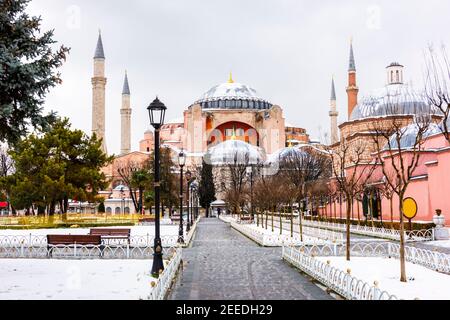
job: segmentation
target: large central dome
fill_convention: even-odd
[[[230,75],[230,80],[226,83],[215,86],[209,90],[198,100],[193,104],[200,104],[203,109],[271,109],[272,104],[258,96],[256,90],[246,85],[234,82]]]

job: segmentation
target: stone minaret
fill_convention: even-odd
[[[339,140],[338,135],[338,131],[337,120],[339,113],[337,112],[336,97],[335,85],[334,81],[334,77],[333,76],[332,83],[331,93],[330,104],[330,111],[329,113],[331,124],[330,138],[331,144],[336,144]]]
[[[102,139],[102,148],[103,152],[107,153],[106,141],[105,132],[105,91],[107,80],[105,76],[105,58],[101,34],[99,32],[99,35],[94,57],[94,75],[92,79],[93,94],[92,111],[92,132],[96,134],[98,139]]]
[[[121,120],[121,154],[127,154],[131,152],[131,118],[132,110],[130,106],[130,92],[127,74],[126,72],[124,82],[122,96]]]
[[[349,61],[348,80],[349,78],[347,90],[348,98],[348,118],[350,119],[352,113],[355,107],[358,103],[358,95],[359,89],[356,82],[356,67],[355,62],[352,42],[351,41],[350,48],[350,56]]]

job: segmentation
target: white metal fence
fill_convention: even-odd
[[[283,247],[282,258],[325,285],[332,290],[349,300],[397,300],[397,297],[385,291],[380,290],[377,286],[369,284],[341,270],[331,266],[330,264],[322,262],[298,248],[290,247]]]
[[[400,241],[400,231],[395,229],[375,227],[356,225],[350,225],[350,232],[355,234],[393,240],[396,241]],[[434,240],[434,229],[429,229],[427,230],[423,230],[405,231],[405,240],[410,242],[417,241],[430,241]],[[328,229],[329,230],[344,232],[346,231],[346,224],[328,222],[318,221],[303,220],[303,225],[312,227]]]
[[[150,300],[164,300],[170,287],[171,287],[172,283],[176,276],[182,260],[182,248],[176,248],[169,262],[165,267],[165,269],[158,279],[155,286],[152,290],[150,296]]]

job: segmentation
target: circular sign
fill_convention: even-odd
[[[416,201],[412,198],[405,198],[403,202],[403,209],[404,215],[407,219],[411,219],[415,218],[417,214],[418,208]]]

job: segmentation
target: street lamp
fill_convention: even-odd
[[[165,113],[167,109],[165,105],[157,98],[147,107],[151,124],[155,130],[154,140],[155,138],[155,144],[154,175],[154,184],[155,206],[155,228],[154,249],[152,270],[151,272],[154,277],[159,277],[160,271],[164,271],[163,256],[162,251],[163,251],[160,233],[160,128],[164,123]]]
[[[250,177],[250,212],[252,221],[254,220],[253,203],[253,165],[250,165],[250,166],[246,168],[247,173]],[[259,224],[259,220],[257,224],[258,226]]]
[[[179,235],[178,242],[182,244],[184,243],[183,228],[183,169],[185,165],[186,161],[186,155],[182,150],[179,155],[178,157],[178,161],[180,168],[180,200],[180,210]]]
[[[123,215],[124,213],[125,204],[124,206],[125,199],[124,188],[122,187],[121,186],[120,192],[122,201],[121,202],[121,210]]]
[[[191,200],[192,198],[191,205],[191,212],[192,216],[191,219],[191,223],[198,218],[198,184],[195,178],[192,179],[191,188]],[[195,211],[194,208],[194,203],[195,205]]]
[[[192,177],[192,175],[190,171],[187,171],[186,174],[186,178],[188,182],[187,189],[187,222],[186,231],[189,232],[191,227],[190,218],[189,211],[190,213],[190,185]]]

